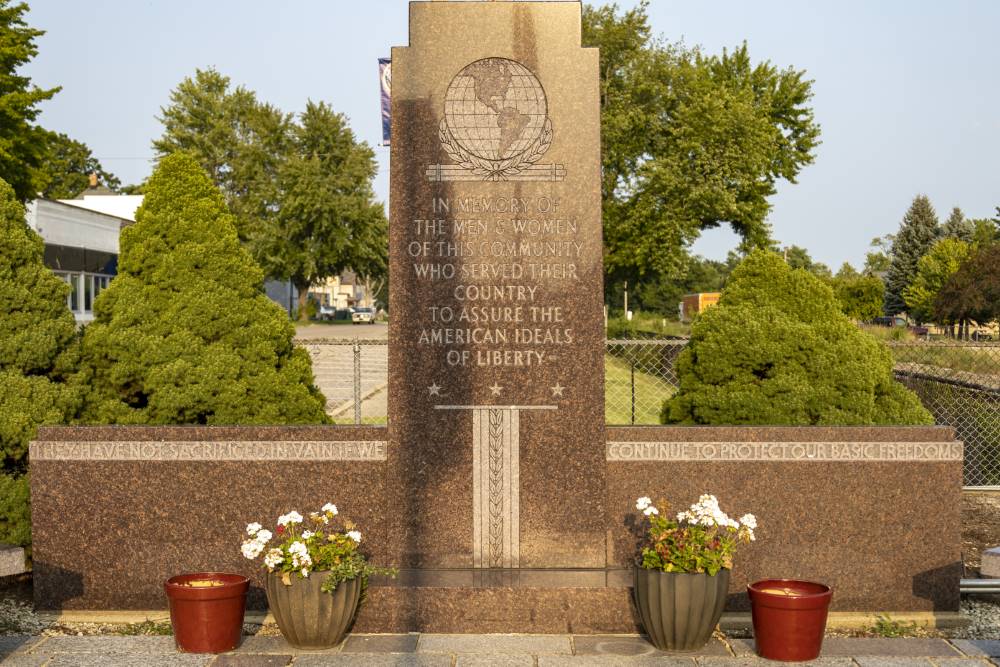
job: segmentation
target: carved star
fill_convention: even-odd
[[[441,396],[440,391],[441,387],[434,382],[428,388],[429,396]]]
[[[562,397],[565,387],[562,386],[558,383],[550,388],[552,392],[553,397],[557,396]]]
[[[494,384],[490,387],[491,395],[495,396],[499,396],[503,387],[494,382]]]

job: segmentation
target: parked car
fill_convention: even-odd
[[[328,321],[334,319],[336,314],[336,310],[334,306],[321,305],[318,310],[317,317],[320,320]]]
[[[898,316],[881,316],[874,318],[871,322],[871,324],[879,326],[892,327],[906,327],[907,325],[905,318]]]
[[[370,308],[355,308],[352,314],[352,322],[356,324],[362,323],[375,324],[375,316],[374,309]]]

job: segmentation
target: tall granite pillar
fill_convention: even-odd
[[[400,562],[404,567],[545,568],[602,567],[606,564],[605,487],[604,367],[598,51],[580,46],[581,4],[576,2],[411,2],[409,46],[393,48],[390,257],[389,464],[395,470]]]

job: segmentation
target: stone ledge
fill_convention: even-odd
[[[27,572],[24,548],[22,547],[0,543],[0,577],[5,577],[18,575]]]

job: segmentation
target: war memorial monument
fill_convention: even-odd
[[[400,567],[399,578],[373,583],[354,630],[364,632],[635,632],[629,570],[635,556],[635,497],[661,495],[680,508],[706,491],[757,514],[762,528],[733,571],[728,609],[746,610],[746,582],[765,577],[799,577],[822,581],[835,588],[834,611],[958,612],[961,566],[959,522],[963,450],[948,427],[607,427],[605,421],[598,51],[581,47],[579,2],[412,2],[408,46],[393,48],[390,261],[389,417],[387,426],[261,427],[43,427],[31,450],[36,605],[44,609],[162,609],[162,581],[183,570],[231,570],[259,578],[261,573],[238,553],[240,523],[332,500],[366,528],[366,546],[376,562]],[[258,587],[251,603],[264,604]]]

